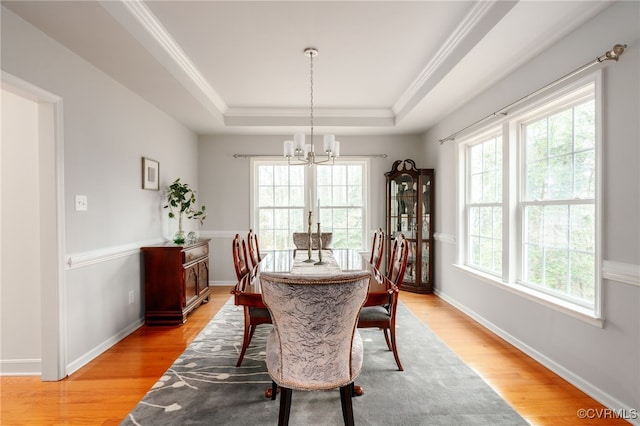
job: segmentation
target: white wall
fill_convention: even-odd
[[[67,258],[71,260],[71,266],[66,265],[65,282],[63,287],[67,341],[65,348],[68,372],[73,372],[143,323],[143,288],[140,271],[139,246],[171,236],[175,229],[163,210],[163,191],[141,190],[141,159],[144,155],[160,162],[160,187],[164,188],[177,177],[197,188],[197,136],[174,120],[121,85],[8,10],[2,8],[2,69],[7,72],[61,97],[64,104],[64,184],[66,220],[64,240]],[[73,211],[75,194],[88,195],[88,212]],[[34,333],[38,331],[24,329],[20,321],[14,322],[16,333]],[[128,304],[130,291],[134,291],[134,304]],[[23,304],[25,299],[12,301]]]
[[[449,116],[426,134],[424,141],[438,148],[437,215],[437,232],[454,238],[456,231],[455,141],[439,145],[437,141],[564,75],[599,56],[619,42],[630,45],[618,63],[610,63],[604,71],[604,209],[603,256],[606,265],[623,273],[631,271],[630,284],[606,278],[603,283],[603,309],[605,324],[602,329],[467,275],[454,267],[456,245],[442,240],[437,243],[436,288],[441,295],[587,392],[613,409],[637,409],[640,405],[640,286],[640,173],[639,127],[640,109],[640,2],[619,2],[606,9],[598,16],[529,63]]]
[[[0,231],[2,246],[0,292],[0,360],[11,361],[14,365],[3,363],[3,371],[11,371],[17,362],[30,373],[39,372],[40,366],[41,340],[40,325],[41,321],[40,308],[40,257],[38,245],[40,237],[39,173],[38,103],[2,89],[1,102],[2,117],[1,136],[1,186],[2,206]]]
[[[213,283],[230,284],[236,281],[231,254],[231,241],[236,232],[245,237],[250,225],[249,197],[250,177],[250,159],[234,158],[232,154],[272,154],[276,157],[281,157],[283,150],[282,142],[292,135],[272,136],[252,136],[216,135],[199,138],[199,182],[201,189],[199,196],[210,212],[201,233],[211,238],[211,279]],[[418,167],[427,168],[419,160],[422,143],[419,136],[337,136],[341,142],[341,155],[388,154],[388,158],[372,158],[370,163],[371,195],[370,230],[385,226],[385,180],[384,173],[390,170],[394,160],[415,159]]]

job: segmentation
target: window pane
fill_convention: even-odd
[[[544,267],[543,250],[541,246],[530,244],[525,244],[524,258],[526,267],[525,272],[524,281],[529,283],[541,285],[544,285],[543,276]]]
[[[590,150],[575,154],[575,197],[580,198],[594,198],[595,194],[595,150]]]
[[[568,278],[568,254],[565,250],[549,249],[544,249],[544,256],[545,260],[544,281],[546,286],[561,293],[566,293]]]
[[[573,148],[573,118],[572,109],[568,109],[549,117],[549,155],[553,156],[566,154],[572,152]]]
[[[539,244],[542,245],[544,240],[543,235],[543,228],[542,224],[543,216],[543,207],[537,206],[527,206],[525,209],[525,234],[524,232],[525,243]]]
[[[571,288],[570,295],[582,300],[587,301],[593,300],[594,296],[594,263],[595,265],[594,255],[590,253],[572,252],[571,255]]]
[[[526,200],[530,201],[533,200],[541,200],[546,198],[546,187],[548,168],[547,159],[544,160],[526,164]]]
[[[575,205],[571,207],[570,248],[573,250],[578,250],[593,253],[595,248],[594,241],[595,228],[594,217],[594,205]]]
[[[528,162],[535,162],[547,158],[547,120],[543,119],[526,126],[526,155]]]
[[[568,248],[568,206],[559,206],[553,205],[544,207],[544,245],[547,247],[562,248]]]
[[[591,99],[590,101],[577,106],[575,109],[575,149],[577,151],[587,149],[595,149],[595,107],[594,109],[595,102]]]
[[[263,185],[273,185],[274,181],[273,172],[273,167],[271,166],[260,166],[258,169],[258,176],[259,182]]]
[[[346,186],[334,186],[333,188],[331,201],[331,205],[339,205],[343,206],[347,205],[347,197]]]
[[[279,206],[287,206],[290,204],[289,201],[289,188],[280,186],[278,187],[274,187],[275,201],[274,205]]]

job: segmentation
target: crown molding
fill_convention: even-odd
[[[190,93],[203,104],[212,115],[222,122],[224,113],[228,107],[222,98],[209,83],[174,39],[143,1],[133,0],[99,0],[100,5],[106,10],[154,56],[177,80],[181,82]]]
[[[232,126],[309,126],[309,108],[229,108],[224,115],[225,125]],[[376,126],[385,127],[394,126],[396,121],[395,116],[390,109],[324,108],[314,109],[314,126]]]
[[[399,121],[403,118],[423,99],[425,95],[437,85],[447,73],[451,71],[478,42],[509,12],[517,2],[494,0],[477,2],[419,74],[411,84],[394,104],[392,110]]]

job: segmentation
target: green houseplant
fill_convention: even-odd
[[[173,218],[178,218],[178,230],[174,237],[174,243],[179,244],[184,244],[185,240],[185,233],[183,229],[183,216],[189,219],[198,219],[201,225],[206,217],[206,208],[204,204],[200,210],[196,209],[196,200],[195,191],[190,188],[188,184],[180,182],[180,178],[177,178],[167,189],[167,204],[163,207],[169,209],[168,217]]]

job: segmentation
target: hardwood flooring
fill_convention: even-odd
[[[231,287],[212,287],[211,301],[201,306],[192,313],[184,325],[176,327],[142,327],[71,376],[58,382],[42,382],[39,377],[0,377],[0,425],[118,425],[228,299]],[[403,292],[399,298],[497,392],[532,425],[628,425],[623,419],[581,419],[576,415],[579,409],[603,410],[603,406],[591,398],[434,295],[420,295]]]

